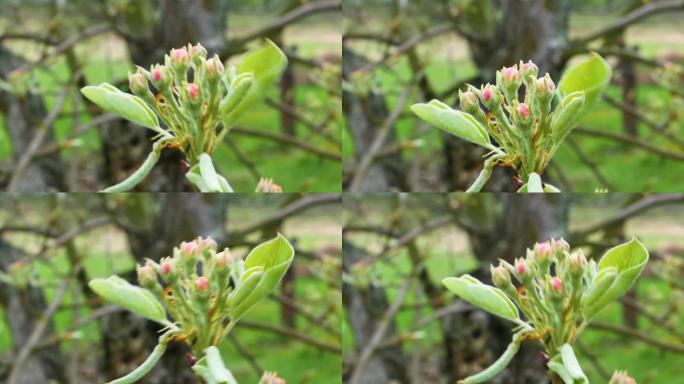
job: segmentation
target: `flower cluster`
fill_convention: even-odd
[[[151,171],[164,148],[176,148],[183,152],[190,169],[185,176],[202,192],[233,192],[232,188],[226,179],[216,172],[211,155],[216,147],[246,109],[263,96],[268,87],[277,81],[287,64],[287,59],[281,50],[269,40],[262,47],[248,52],[239,65],[226,68],[217,55],[207,59],[207,50],[200,44],[173,49],[165,57],[164,64],[154,64],[147,70],[138,66],[136,73],[129,73],[129,88],[133,94],[124,93],[106,82],[97,86],[86,86],[81,91],[85,96],[105,110],[115,113],[135,123],[151,129],[158,134],[154,140],[153,150],[139,169],[125,180],[104,190],[106,192],[124,192],[133,188]],[[162,128],[159,119],[164,123]]]
[[[167,54],[163,65],[153,64],[148,71],[138,66],[136,73],[129,74],[129,89],[153,108],[176,138],[172,144],[188,154],[190,160],[195,159],[202,153],[211,153],[216,145],[216,139],[222,130],[217,129],[220,122],[232,113],[254,82],[253,73],[244,73],[237,75],[235,66],[226,71],[222,62],[216,54],[207,60],[207,51],[200,43],[172,50]],[[224,124],[222,129],[230,128],[229,124]],[[150,85],[158,92],[151,92]],[[192,72],[192,81],[188,78]]]
[[[224,379],[233,376],[223,364],[217,346],[246,312],[256,303],[273,291],[288,269],[294,257],[294,249],[282,235],[254,247],[244,260],[232,254],[227,248],[217,253],[217,243],[210,238],[198,238],[175,247],[171,256],[163,258],[158,262],[148,260],[142,265],[137,266],[138,287],[117,276],[93,279],[89,285],[96,293],[109,301],[165,326],[165,331],[159,339],[159,344],[145,362],[127,376],[116,383],[133,383],[149,371],[160,358],[171,340],[181,341],[189,345],[197,361],[192,367],[193,371],[207,382],[220,382]],[[279,378],[274,374],[265,378],[266,383],[278,383]],[[167,320],[167,315],[172,316],[173,322]]]
[[[544,342],[552,351],[566,343],[571,343],[576,335],[578,321],[582,319],[581,301],[590,299],[585,295],[590,277],[587,259],[581,250],[576,250],[571,253],[568,243],[562,239],[538,243],[533,248],[528,250],[525,258],[517,258],[512,265],[501,259],[499,266],[491,266],[491,274],[494,285],[504,291],[507,296],[513,300],[535,327],[544,331]]]
[[[487,83],[479,88],[469,85],[465,92],[459,91],[460,112],[437,100],[413,105],[412,109],[419,117],[451,134],[489,149],[491,155],[485,163],[485,168],[469,191],[478,192],[489,177],[495,164],[514,168],[523,182],[535,184],[534,192],[559,191],[554,187],[548,185],[544,187],[538,179],[564,139],[576,124],[580,116],[606,86],[611,76],[610,66],[597,54],[591,59],[569,70],[561,80],[557,88],[549,74],[539,77],[539,68],[531,61],[503,68],[496,72],[496,84]],[[556,97],[559,101],[553,108]]]
[[[572,348],[572,344],[591,319],[609,303],[623,296],[631,287],[645,267],[649,257],[647,249],[636,239],[609,249],[598,262],[587,259],[581,250],[571,251],[568,243],[561,239],[538,243],[528,250],[525,257],[515,259],[513,265],[503,260],[496,266],[490,266],[491,275],[494,286],[486,285],[470,275],[446,278],[442,282],[449,290],[472,304],[500,317],[514,322],[517,326],[511,343],[502,356],[486,370],[467,378],[464,383],[480,383],[489,381],[506,367],[518,350],[521,343],[528,338],[542,342],[549,359],[546,367],[567,383],[587,383],[586,377],[582,371]],[[525,319],[521,318],[519,310],[525,315]]]

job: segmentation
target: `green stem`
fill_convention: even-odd
[[[475,384],[489,382],[497,375],[506,368],[519,349],[524,336],[531,331],[528,329],[524,329],[514,334],[513,339],[503,354],[493,364],[483,371],[475,375],[467,377],[467,378],[458,382],[461,384]]]
[[[170,337],[173,333],[168,332],[161,336],[158,344],[148,358],[132,372],[125,376],[107,383],[110,384],[127,384],[134,383],[139,380],[149,372],[159,361],[165,352],[167,348]]]
[[[466,193],[475,193],[480,192],[484,185],[490,177],[494,166],[497,160],[501,159],[504,155],[497,154],[491,157],[485,161],[484,166],[482,170],[478,176],[475,181],[466,191]]]
[[[111,193],[126,192],[133,188],[143,180],[147,176],[159,159],[162,147],[160,146],[166,139],[162,139],[154,143],[152,152],[148,156],[141,166],[131,175],[128,178],[117,184],[104,189],[102,192]]]

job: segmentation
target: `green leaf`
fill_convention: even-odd
[[[575,126],[583,111],[585,104],[585,91],[577,91],[566,96],[554,112],[551,124],[551,132],[555,143],[558,144],[562,142]]]
[[[145,289],[131,284],[125,280],[117,276],[112,276],[108,278],[97,278],[90,281],[89,287],[101,297],[110,302],[153,321],[166,325],[168,324],[164,308],[160,302],[156,300],[152,293]]]
[[[470,114],[450,108],[449,106],[437,100],[433,100],[428,103],[419,103],[411,106],[411,110],[422,119],[438,128],[462,139],[489,149],[493,148],[488,134],[485,128]]]
[[[218,348],[214,346],[210,346],[205,351],[205,355],[193,365],[192,370],[202,378],[207,384],[238,384],[231,372],[226,368],[224,364]]]
[[[587,107],[593,104],[599,96],[605,89],[610,81],[612,76],[612,69],[608,63],[598,54],[592,53],[591,58],[567,70],[562,77],[559,83],[558,90],[559,96],[563,99],[572,93],[584,90],[586,99],[585,106]]]
[[[520,193],[544,193],[544,189],[543,184],[540,177],[537,173],[533,172],[528,176],[528,182],[522,186],[517,192]]]
[[[573,349],[568,343],[562,345],[560,349],[560,354],[563,364],[574,383],[583,384],[589,384],[589,381],[586,376],[582,370],[576,357]]]
[[[561,360],[560,355],[556,355],[547,363],[547,367],[554,372],[562,379],[564,384],[574,384],[574,381],[568,370],[564,365]]]
[[[207,153],[202,153],[199,157],[199,170],[205,185],[209,191],[206,192],[222,192],[218,177],[213,165],[211,157]]]
[[[519,322],[519,313],[517,308],[509,298],[499,289],[482,283],[479,280],[467,274],[460,277],[451,277],[445,278],[442,282],[448,290],[457,295],[466,301],[495,315],[515,322]]]
[[[159,126],[159,122],[157,117],[152,110],[143,100],[136,96],[122,92],[108,83],[104,83],[97,86],[87,86],[81,89],[84,96],[105,110],[119,115],[130,121],[151,129],[159,133],[165,133]]]
[[[616,275],[612,284],[595,300],[586,300],[584,315],[586,319],[590,319],[609,303],[622,297],[631,287],[644,269],[649,258],[648,252],[644,245],[635,238],[628,242],[612,248],[605,253],[598,264],[598,274],[595,280],[598,280],[604,270],[611,271],[615,271]]]
[[[276,83],[285,69],[288,63],[287,56],[270,40],[266,39],[266,43],[261,47],[247,53],[242,59],[240,63],[237,67],[237,79],[242,74],[252,74],[245,79],[251,78],[251,84],[248,79],[243,83],[237,84],[238,90],[242,89],[246,91],[240,101],[229,110],[222,118],[225,130],[231,128],[246,109],[262,98],[269,87]]]
[[[513,335],[513,339],[504,352],[495,362],[483,371],[459,381],[458,384],[472,384],[487,383],[492,381],[494,377],[504,370],[510,363],[513,357],[515,356],[519,349],[524,336],[530,331],[523,328],[523,330],[519,331]]]
[[[254,304],[265,297],[273,291],[280,281],[288,269],[294,257],[294,249],[290,243],[279,233],[278,236],[255,247],[248,255],[244,263],[245,270],[249,272],[250,277],[254,273],[264,271],[257,284],[245,298],[238,301],[233,299],[230,309],[230,313],[231,321],[236,321],[242,317]],[[245,284],[249,279],[249,275],[245,281],[240,284]],[[235,294],[240,291],[239,287],[235,290]]]

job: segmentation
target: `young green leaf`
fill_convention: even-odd
[[[533,172],[528,176],[528,182],[522,186],[517,192],[520,193],[543,193],[544,191],[543,183],[542,183],[541,178],[537,173]]]
[[[586,99],[584,104],[589,107],[599,96],[607,86],[612,76],[612,70],[609,64],[598,54],[592,53],[591,58],[567,70],[562,77],[558,87],[558,94],[563,99],[572,93],[579,91],[584,91]]]
[[[205,356],[196,363],[192,368],[192,370],[202,377],[207,383],[226,384],[237,384],[236,380],[232,374],[225,366],[218,348],[214,346],[210,346],[205,351]]]
[[[251,73],[252,83],[248,81],[243,84],[236,85],[246,91],[240,101],[229,110],[226,109],[225,114],[222,118],[223,123],[226,130],[230,129],[235,123],[244,111],[255,102],[262,98],[268,88],[278,80],[288,64],[287,56],[271,41],[267,39],[265,44],[261,47],[255,50],[251,51],[245,56],[237,67],[237,77],[244,73]]]
[[[230,308],[230,313],[231,321],[236,321],[242,317],[254,304],[272,292],[280,281],[286,272],[294,258],[294,249],[290,243],[279,233],[278,236],[255,247],[248,255],[244,262],[245,270],[261,271],[259,267],[263,268],[263,274],[254,288],[244,299],[233,302]]]
[[[585,93],[582,91],[578,91],[567,95],[556,109],[551,122],[551,133],[554,140],[557,144],[561,143],[569,133],[575,126],[582,113],[585,103]]]
[[[209,192],[222,192],[218,177],[213,165],[211,157],[207,153],[202,153],[199,157],[199,170],[203,181]]]
[[[614,281],[604,292],[600,297],[592,302],[588,301],[585,304],[585,308],[584,315],[587,320],[591,318],[609,303],[622,297],[631,287],[637,279],[645,267],[649,257],[648,251],[642,243],[635,238],[628,242],[612,248],[605,253],[598,264],[598,278],[603,270],[616,270],[616,275]]]
[[[573,349],[571,345],[567,344],[562,345],[560,349],[560,354],[563,364],[574,383],[583,384],[588,384],[589,382],[586,376],[582,370],[576,357]]]
[[[117,276],[111,276],[108,278],[98,278],[94,279],[89,282],[89,287],[100,296],[111,303],[118,305],[132,312],[164,325],[168,325],[164,308],[160,302],[156,300],[152,293],[145,289],[131,284],[127,281]]]
[[[438,128],[467,141],[491,149],[492,147],[489,136],[485,128],[470,114],[450,108],[449,106],[437,100],[433,100],[428,103],[422,103],[414,104],[411,109],[417,116]]]
[[[97,86],[87,86],[80,89],[84,96],[105,110],[119,115],[130,121],[151,129],[159,133],[166,134],[159,126],[159,122],[157,117],[152,110],[143,100],[136,96],[122,92],[106,82]]]
[[[561,359],[560,355],[556,355],[547,363],[547,367],[554,372],[560,377],[564,384],[575,384],[575,382],[568,370],[564,365]]]
[[[499,289],[482,283],[472,276],[466,274],[460,277],[451,277],[445,278],[442,282],[446,287],[450,291],[460,297],[464,300],[493,314],[498,316],[515,322],[519,322],[519,313],[517,308],[509,298]]]

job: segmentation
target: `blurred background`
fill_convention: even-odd
[[[565,237],[573,248],[581,248],[589,258],[599,259],[606,250],[635,236],[648,247],[651,257],[642,276],[621,301],[609,304],[581,335],[574,347],[582,367],[592,382],[607,383],[615,370],[626,370],[639,384],[680,382],[684,374],[684,228],[684,194],[643,195],[615,194],[566,194],[553,196],[505,194],[451,194],[345,195],[343,203],[343,292],[345,315],[343,325],[344,383],[359,384],[402,383],[450,383],[483,370],[498,358],[511,340],[511,323],[473,307],[449,293],[440,283],[443,278],[468,273],[491,285],[489,266],[500,258],[511,262],[516,257],[524,257],[526,247],[553,237]],[[548,383],[539,345],[526,341],[507,369],[490,383]]]
[[[97,0],[1,0],[0,5],[0,188],[12,191],[95,191],[124,179],[138,167],[150,151],[152,132],[101,110],[83,98],[78,90],[85,85],[109,82],[124,90],[128,88],[127,74],[136,64],[146,68],[163,60],[163,55],[172,48],[198,42],[227,62],[239,61],[241,53],[268,37],[283,49],[291,62],[278,86],[268,91],[266,100],[248,111],[214,154],[217,169],[240,191],[253,192],[260,176],[271,177],[288,192],[339,191],[341,183],[341,90],[341,0],[241,0]],[[138,189],[147,191],[189,191],[180,152],[165,151],[157,167]]]
[[[592,192],[598,189],[622,192],[664,191],[675,192],[684,190],[684,181],[679,176],[684,158],[684,27],[681,21],[684,14],[684,3],[674,0],[369,0],[345,0],[343,28],[344,111],[346,119],[343,141],[345,191],[463,191],[473,182],[482,167],[485,149],[448,135],[420,120],[408,109],[412,104],[437,98],[452,106],[458,106],[458,92],[467,82],[476,86],[493,81],[496,70],[530,59],[539,66],[541,76],[547,71],[557,83],[563,70],[591,51],[595,51],[606,57],[613,68],[614,76],[605,97],[586,115],[558,151],[545,176],[564,191]],[[484,189],[492,191],[514,191],[511,170],[499,168]]]
[[[294,263],[276,291],[253,308],[220,346],[226,364],[240,383],[256,383],[264,370],[275,371],[289,383],[336,383],[341,375],[340,323],[342,318],[341,297],[341,210],[339,194],[306,196],[292,194],[244,196],[186,194],[56,195],[4,195],[0,195],[0,382],[8,383],[12,374],[18,379],[10,384],[67,383],[101,383],[128,374],[147,357],[157,343],[159,325],[104,302],[86,286],[89,279],[117,274],[131,281],[136,281],[134,266],[148,258],[155,260],[170,254],[174,246],[198,236],[212,236],[221,248],[229,246],[234,254],[245,255],[253,246],[282,232],[296,248]],[[184,344],[172,343],[156,368],[139,383],[165,384],[195,383],[185,356],[189,350]]]

